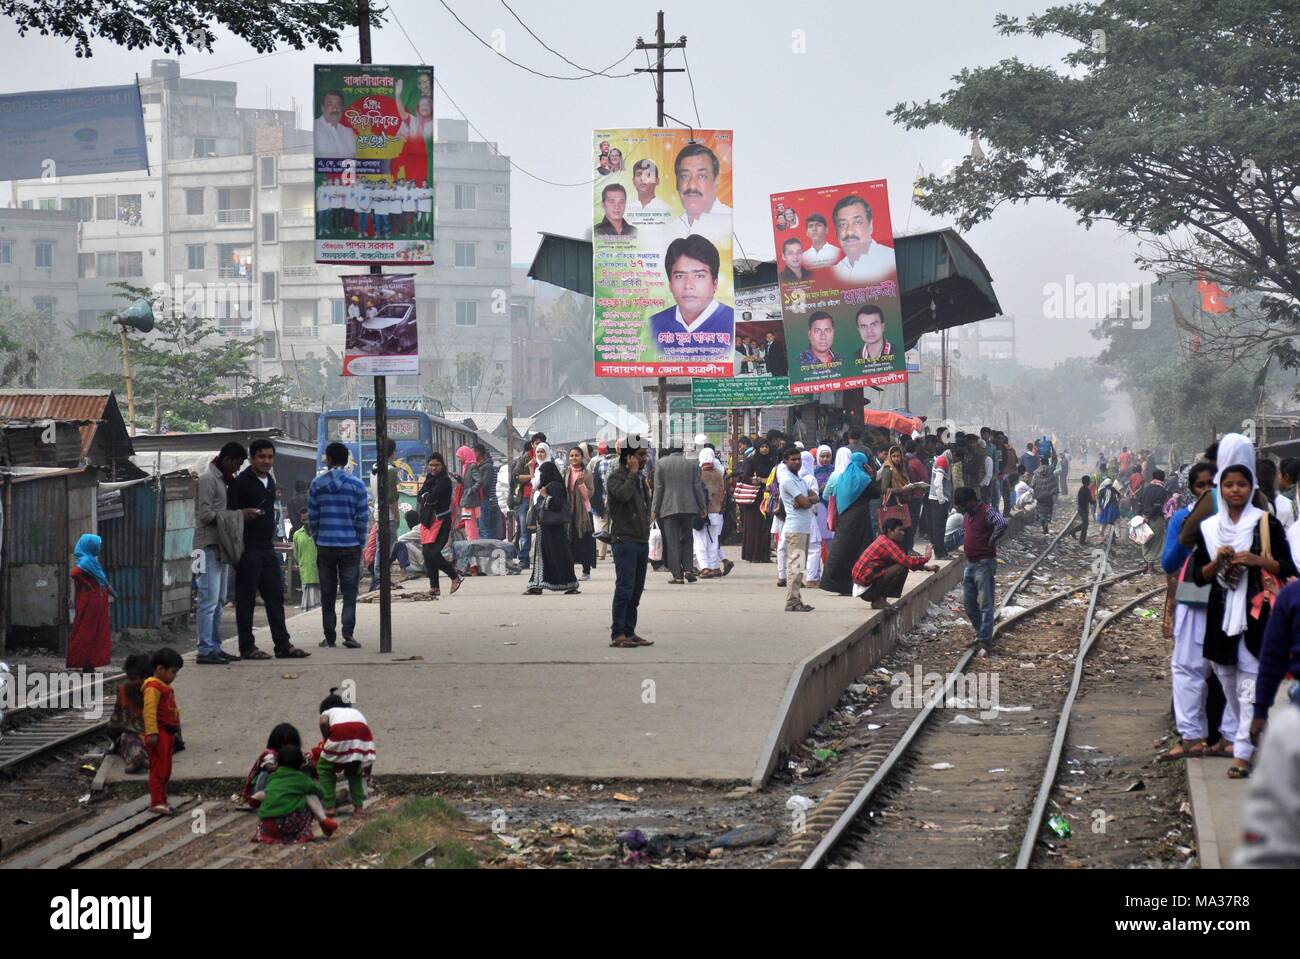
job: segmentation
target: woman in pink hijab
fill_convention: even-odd
[[[456,456],[462,471],[461,518],[464,524],[466,539],[471,541],[479,539],[478,522],[484,495],[483,479],[474,451],[467,444],[457,450]]]

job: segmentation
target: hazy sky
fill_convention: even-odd
[[[656,10],[663,8],[670,41],[685,33],[700,120],[697,125],[686,73],[667,76],[666,112],[694,125],[735,130],[735,232],[749,257],[774,256],[767,195],[779,191],[886,177],[895,233],[948,225],[910,206],[912,182],[919,162],[930,173],[966,155],[970,143],[946,129],[907,133],[884,114],[897,102],[938,98],[960,70],[1015,56],[1038,64],[1058,64],[1069,46],[1049,40],[1001,38],[992,30],[995,13],[1021,15],[1046,9],[1050,0],[935,0],[930,3],[833,0],[718,2],[662,0],[658,3],[510,0],[511,6],[547,44],[586,68],[601,69],[631,49],[638,35],[653,41]],[[561,184],[590,180],[592,128],[653,126],[656,96],[649,76],[569,82],[538,78],[506,62],[471,37],[436,0],[392,0],[395,14],[457,104],[521,169]],[[1106,224],[1084,231],[1063,207],[1035,204],[1002,209],[966,237],[988,267],[1005,314],[1017,317],[1018,358],[1035,366],[1098,350],[1089,319],[1048,320],[1043,317],[1044,285],[1074,281],[1116,283],[1140,280],[1131,239]],[[148,73],[154,50],[126,52],[100,42],[91,60],[77,60],[70,44],[37,36],[18,39],[10,21],[0,19],[0,48],[6,67],[0,93],[45,87],[40,78],[57,78],[66,86],[120,83]],[[238,82],[241,107],[310,103],[312,63],[355,60],[355,39],[347,40],[347,55],[295,51],[258,59],[244,42],[225,36],[212,55],[186,55],[181,74]],[[579,236],[590,223],[591,187],[546,186],[516,170],[512,177],[513,260],[527,263],[535,250],[540,229]],[[544,73],[572,75],[576,72],[529,37],[498,0],[447,0],[483,38],[502,37],[506,55]],[[416,57],[393,17],[373,38],[374,62],[411,62]],[[461,116],[440,92],[434,103],[438,117]],[[645,53],[636,53],[611,74],[646,65]],[[807,52],[795,52],[796,32],[800,30]],[[681,52],[671,53],[669,66],[682,66]]]

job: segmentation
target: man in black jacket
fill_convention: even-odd
[[[250,444],[250,465],[236,477],[235,488],[238,508],[259,510],[257,514],[244,519],[244,551],[236,567],[236,616],[240,657],[247,660],[270,659],[269,655],[256,647],[253,634],[253,618],[257,595],[262,596],[277,658],[302,658],[311,654],[293,646],[285,623],[283,582],[280,561],[274,549],[276,484],[271,472],[275,456],[275,445],[268,439],[257,439]]]
[[[619,466],[609,473],[606,482],[607,527],[612,547],[616,578],[612,609],[611,647],[627,648],[654,645],[636,634],[638,607],[644,589],[649,561],[650,501],[642,471],[647,457],[647,450],[637,437],[630,437],[619,452]]]

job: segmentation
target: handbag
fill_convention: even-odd
[[[1180,570],[1175,591],[1175,602],[1188,606],[1202,608],[1208,606],[1212,584],[1208,583],[1202,586],[1198,586],[1190,574],[1191,565],[1194,561],[1194,553],[1187,558]]]
[[[653,522],[649,536],[649,559],[653,561],[663,561],[663,543],[662,534],[657,524]]]
[[[1143,516],[1139,515],[1133,517],[1130,521],[1128,534],[1128,538],[1133,542],[1139,545],[1145,545],[1153,536],[1154,532],[1148,524]]]
[[[1261,589],[1252,600],[1250,612],[1252,617],[1258,619],[1265,604],[1272,607],[1282,587],[1277,577],[1261,568],[1259,571],[1261,580]],[[1260,529],[1261,557],[1265,559],[1272,559],[1271,544],[1271,531],[1269,522],[1270,514],[1265,512],[1260,521]]]
[[[879,520],[882,530],[885,520],[892,518],[899,519],[903,524],[904,528],[910,528],[911,524],[910,510],[904,505],[891,505],[894,497],[894,492],[892,488],[886,490],[879,513]]]

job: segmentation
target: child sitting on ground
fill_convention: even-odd
[[[356,815],[362,811],[365,797],[363,775],[367,775],[375,760],[375,751],[372,734],[364,715],[332,690],[320,705],[320,726],[324,741],[319,748],[317,766],[318,777],[323,790],[326,812],[332,815],[336,808],[336,775],[341,769],[347,777],[352,804]]]
[[[267,780],[265,788],[249,797],[256,803],[259,822],[253,841],[270,844],[307,843],[314,838],[313,824],[318,821],[325,836],[330,837],[338,827],[338,823],[327,815],[322,804],[324,792],[321,786],[302,771],[303,757],[301,748],[287,743],[278,750],[278,764]]]
[[[300,733],[292,724],[282,723],[273,728],[268,738],[265,749],[261,752],[247,774],[240,798],[243,803],[255,809],[260,805],[255,796],[264,791],[270,777],[278,767],[280,750],[291,745],[301,753],[302,747]]]
[[[113,741],[112,751],[123,759],[126,773],[136,774],[147,770],[149,765],[144,736],[144,705],[142,685],[152,672],[149,655],[137,653],[127,657],[123,666],[126,679],[118,688],[116,700],[108,731]]]

